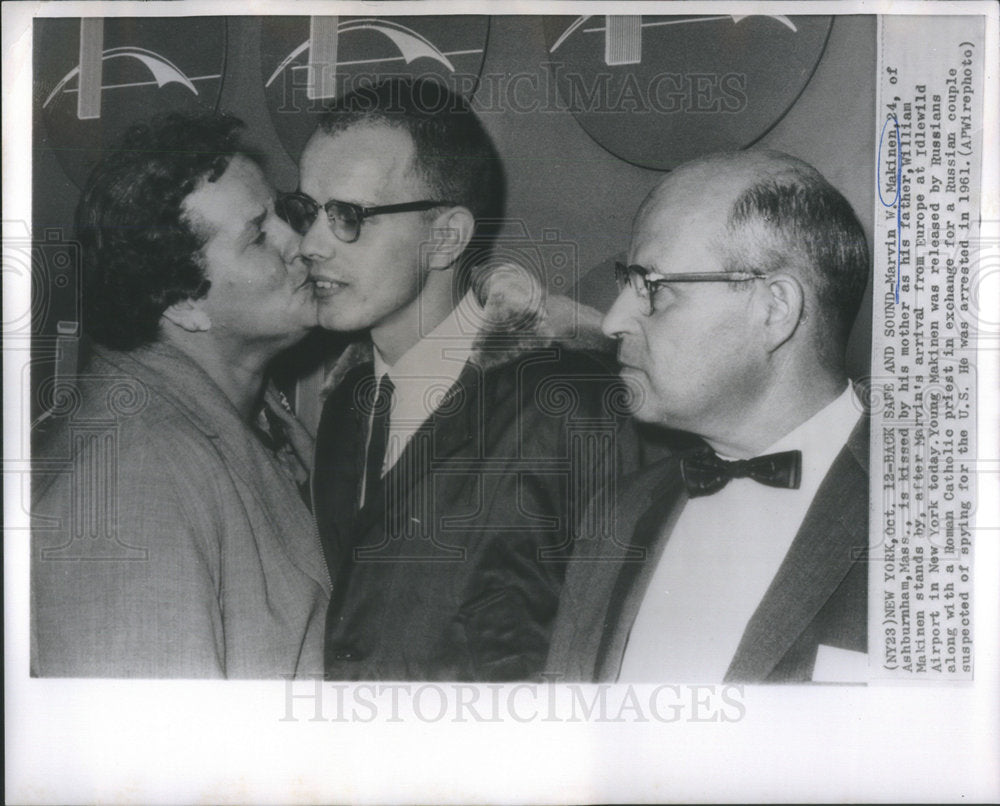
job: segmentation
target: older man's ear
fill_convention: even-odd
[[[765,344],[768,350],[773,352],[792,338],[797,329],[804,320],[805,307],[805,293],[802,283],[796,276],[786,273],[775,273],[762,281],[766,295],[764,301]]]
[[[172,305],[163,312],[162,316],[176,326],[188,332],[199,332],[211,330],[211,321],[208,314],[196,300],[185,299]]]

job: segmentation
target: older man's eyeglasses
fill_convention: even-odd
[[[275,201],[275,210],[277,215],[287,222],[298,234],[305,234],[312,225],[321,209],[325,211],[332,233],[343,243],[352,243],[358,240],[361,230],[361,226],[365,219],[377,215],[422,211],[441,206],[451,206],[453,202],[436,200],[421,200],[396,204],[366,207],[349,202],[332,199],[321,205],[309,196],[298,191],[287,193],[281,193]]]
[[[744,282],[767,278],[766,274],[760,272],[738,271],[716,272],[680,273],[665,275],[660,274],[638,265],[627,265],[616,261],[615,266],[615,278],[619,293],[628,286],[642,302],[645,316],[653,313],[653,296],[657,289],[664,285],[675,283],[738,282]]]

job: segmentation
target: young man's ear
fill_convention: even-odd
[[[189,332],[209,331],[211,327],[211,322],[207,312],[203,308],[198,300],[185,299],[172,305],[163,312],[162,316],[177,327]]]
[[[434,221],[431,228],[431,238],[427,252],[427,267],[432,270],[440,270],[450,268],[460,256],[472,238],[475,226],[475,218],[469,210],[462,206],[454,206],[441,213]]]

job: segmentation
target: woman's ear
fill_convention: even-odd
[[[163,312],[162,316],[173,324],[188,332],[208,331],[211,327],[211,322],[207,312],[203,308],[198,300],[185,299],[172,305]]]
[[[427,256],[427,268],[433,270],[449,269],[461,255],[472,238],[475,226],[475,219],[471,211],[462,206],[454,206],[441,213],[434,221],[431,227],[431,238]]]

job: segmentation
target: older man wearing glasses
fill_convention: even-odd
[[[276,210],[301,233],[323,328],[360,334],[331,373],[317,439],[313,492],[314,510],[334,585],[326,632],[327,679],[430,679],[511,680],[537,675],[544,662],[574,525],[583,506],[613,478],[628,440],[609,404],[613,359],[578,347],[608,346],[597,327],[598,317],[550,295],[521,266],[493,261],[482,223],[502,213],[501,167],[489,138],[465,103],[436,82],[393,80],[344,96],[324,117],[301,157],[301,191],[280,197]]]
[[[548,671],[568,679],[673,682],[863,680],[866,666],[866,551],[868,543],[868,423],[845,372],[845,347],[868,278],[868,254],[863,230],[846,200],[809,165],[781,153],[755,151],[711,156],[676,169],[646,198],[635,219],[628,266],[617,267],[620,294],[604,320],[604,332],[618,339],[623,378],[633,385],[635,419],[697,434],[707,444],[653,464],[620,486],[611,540],[604,540],[604,562],[571,562],[550,652]]]

